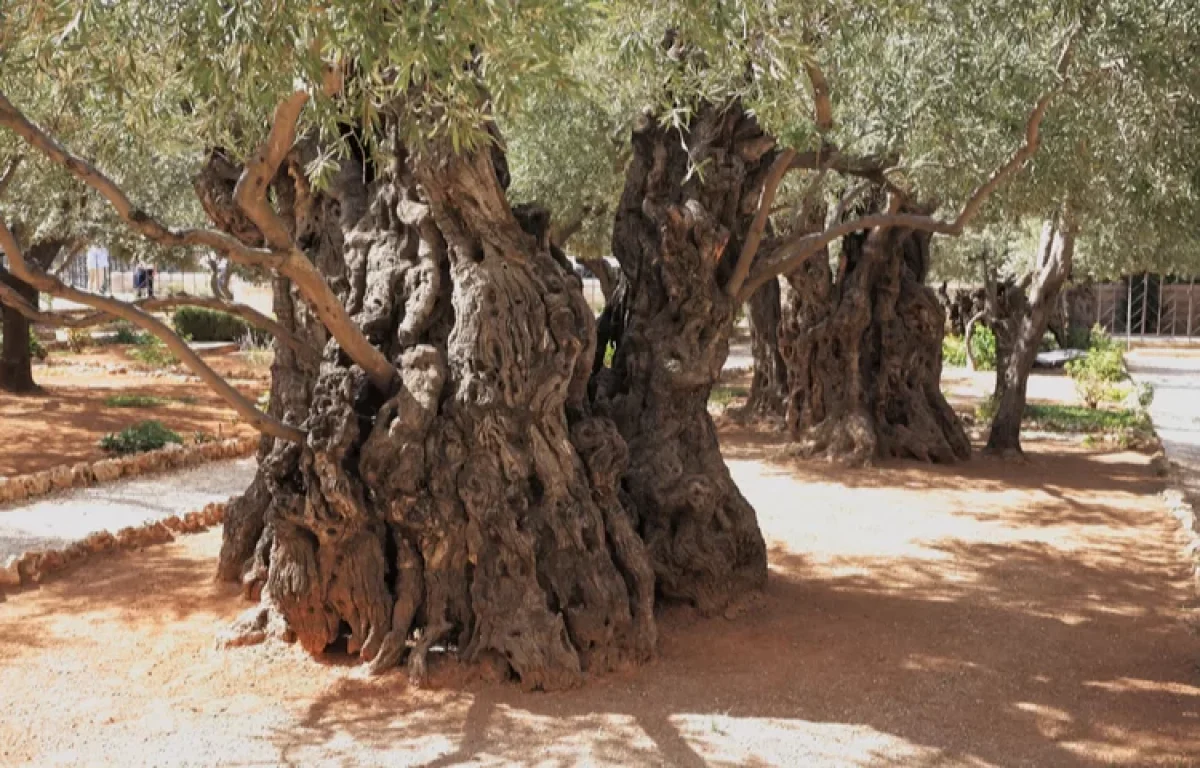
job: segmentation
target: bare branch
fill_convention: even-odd
[[[127,224],[145,237],[164,246],[204,246],[216,250],[236,262],[247,266],[273,269],[292,280],[315,313],[353,361],[363,368],[374,385],[383,391],[390,391],[396,375],[395,369],[383,353],[373,346],[350,317],[340,301],[304,252],[287,237],[281,247],[269,249],[251,248],[227,233],[205,229],[172,230],[135,206],[115,183],[92,165],[72,154],[30,121],[0,92],[0,124],[12,130],[30,145],[104,196]],[[259,151],[260,162],[252,163],[246,170],[251,179],[268,172],[269,165],[277,159],[278,145],[269,138],[265,149]],[[285,125],[278,130],[273,126],[271,136],[279,142],[294,136],[294,122],[289,130]],[[271,219],[255,220],[260,229],[278,222],[278,217],[267,207]],[[277,111],[277,117],[291,118],[291,111],[282,107],[293,104],[294,94]],[[336,70],[330,69],[326,78],[327,87],[335,80]],[[273,230],[266,238],[273,246],[280,232]],[[252,180],[247,188],[255,188]],[[246,212],[253,218],[254,210]],[[265,202],[265,188],[261,193]]]
[[[7,254],[11,271],[17,277],[43,292],[83,304],[133,323],[159,338],[173,353],[236,411],[251,426],[269,436],[294,442],[302,442],[305,437],[303,432],[279,421],[260,411],[243,395],[214,371],[164,323],[140,308],[115,299],[99,296],[73,288],[47,274],[30,269],[19,246],[4,220],[0,217],[0,248]],[[44,317],[45,313],[38,312],[23,301],[24,306],[14,305],[24,314],[32,308],[35,314]]]
[[[834,123],[833,113],[828,82],[822,70],[812,60],[804,63],[806,72],[812,86],[814,103],[814,121],[819,131],[823,133],[830,131],[833,127]]]
[[[731,297],[737,296],[749,272],[760,245],[778,187],[790,169],[796,153],[793,149],[789,148],[782,151],[773,161],[764,180],[756,212],[732,273],[725,289],[726,294]]]
[[[773,259],[755,271],[747,281],[739,296],[739,301],[745,301],[766,281],[796,269],[834,240],[857,231],[875,228],[899,227],[953,236],[961,235],[967,225],[978,213],[990,195],[1003,183],[1018,172],[1036,152],[1040,141],[1040,125],[1052,100],[1062,87],[1058,85],[1038,99],[1026,122],[1023,142],[1003,165],[973,191],[953,221],[940,220],[928,215],[893,213],[867,215],[848,222],[838,222],[819,233],[800,235],[785,239],[776,250]],[[1069,36],[1059,60],[1057,73],[1061,79],[1065,77],[1078,27]]]
[[[128,306],[147,312],[161,312],[187,306],[202,307],[238,316],[249,324],[268,333],[301,356],[314,362],[320,359],[320,350],[306,344],[275,320],[248,305],[226,301],[218,298],[178,294],[167,297],[143,299],[128,303]],[[59,313],[39,313],[39,318],[29,318],[42,325],[65,328],[86,328],[110,322],[112,318],[111,312],[101,310],[93,313],[73,316]]]

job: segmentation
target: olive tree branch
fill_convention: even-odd
[[[41,292],[68,299],[133,323],[160,339],[181,361],[207,384],[254,428],[269,436],[294,442],[302,442],[305,437],[304,433],[258,410],[249,400],[205,363],[200,356],[164,323],[141,308],[116,299],[100,296],[76,289],[45,273],[30,268],[15,238],[2,217],[0,217],[0,247],[8,256],[10,271],[18,278],[30,284]],[[36,321],[52,319],[23,301],[14,305],[5,300],[11,306]],[[6,289],[0,295],[8,296]]]

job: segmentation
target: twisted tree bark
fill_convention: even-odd
[[[783,423],[786,412],[785,405],[788,395],[787,367],[780,348],[780,325],[782,317],[781,290],[778,280],[770,280],[755,292],[747,303],[754,365],[750,394],[742,415],[746,418]]]
[[[329,341],[318,371],[282,350],[274,365],[271,410],[298,415],[307,433],[306,442],[265,444],[259,476],[227,516],[220,573],[241,580],[262,603],[244,618],[233,641],[258,640],[269,630],[295,639],[314,654],[340,642],[380,671],[406,660],[413,676],[423,676],[429,650],[442,645],[466,660],[500,662],[532,689],[573,686],[584,674],[646,659],[655,646],[653,569],[617,489],[628,451],[612,423],[592,414],[585,394],[594,350],[594,320],[569,265],[556,258],[547,234],[548,217],[536,210],[511,211],[504,192],[507,176],[502,153],[403,155],[378,178],[370,178],[359,159],[349,158],[328,194],[314,193],[304,182],[302,157],[291,157],[287,177],[274,180],[283,219],[369,340],[399,369],[395,390],[381,391]],[[274,296],[279,322],[323,342],[324,332],[282,280]]]
[[[3,346],[0,352],[0,390],[15,393],[27,393],[37,389],[32,370],[32,353],[29,342],[31,327],[29,320],[16,308],[3,305],[2,310]],[[34,243],[25,254],[29,262],[39,269],[47,269],[67,242],[55,239]],[[0,266],[0,281],[17,292],[27,303],[36,308],[39,300],[39,293],[35,288]]]
[[[785,277],[780,344],[787,365],[790,394],[787,405],[787,422],[802,455],[822,455],[842,463],[861,464],[876,458],[897,457],[948,463],[969,458],[970,445],[961,424],[940,391],[941,349],[946,316],[934,290],[925,285],[930,234],[894,227],[845,236],[836,274],[825,250]],[[815,229],[824,213],[815,212]]]
[[[698,111],[685,134],[645,118],[632,135],[633,155],[615,222],[613,251],[624,277],[602,321],[607,328],[599,343],[616,343],[612,368],[597,367],[593,391],[596,411],[613,419],[629,447],[630,461],[623,483],[654,566],[660,595],[690,602],[707,614],[722,609],[735,599],[762,586],[767,574],[765,547],[754,512],[733,481],[721,455],[706,401],[727,357],[736,301],[723,290],[752,218],[774,143],[738,105],[723,109],[709,105]],[[703,174],[691,172],[702,163]]]

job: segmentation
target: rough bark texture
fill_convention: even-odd
[[[350,366],[285,282],[276,282],[275,307],[280,323],[325,344],[324,362],[314,371],[281,348],[273,372],[271,410],[308,430],[304,445],[264,441],[259,476],[228,513],[219,573],[241,579],[261,603],[241,624],[242,638],[276,631],[317,654],[340,642],[379,671],[404,661],[419,678],[435,645],[468,660],[504,664],[529,688],[561,688],[578,682],[583,674],[646,659],[654,651],[654,571],[618,490],[628,451],[612,422],[593,414],[585,396],[594,352],[594,321],[576,277],[546,236],[548,217],[536,210],[511,211],[506,199],[507,173],[501,153],[415,157],[401,152],[394,166],[378,174],[351,157],[327,194],[314,194],[302,179],[303,157],[293,157],[275,181],[275,197],[292,230],[367,336],[397,364],[400,385],[392,392],[375,391],[360,368]]]
[[[648,118],[633,131],[633,153],[615,222],[612,250],[623,275],[602,320],[601,344],[616,344],[612,368],[597,367],[593,389],[596,411],[613,419],[628,445],[630,462],[622,484],[653,562],[660,596],[688,601],[706,613],[717,611],[766,582],[765,546],[753,511],[734,483],[720,453],[715,429],[707,410],[707,399],[727,357],[735,305],[722,289],[755,210],[762,181],[774,152],[753,118],[736,106],[723,110],[708,106],[697,111],[685,136]],[[701,163],[703,174],[692,172]]]
[[[18,311],[6,305],[2,307],[3,348],[0,354],[0,390],[15,393],[26,393],[37,389],[32,374],[32,356],[29,343],[30,325],[28,320]],[[4,269],[0,267],[0,281],[17,291],[26,301],[36,306],[38,295],[36,290]]]
[[[778,280],[770,280],[754,293],[747,304],[754,368],[749,398],[741,416],[745,418],[783,423],[786,412],[785,405],[789,394],[786,363],[781,352],[779,342],[779,329],[782,317],[780,284]]]
[[[997,375],[994,396],[996,407],[986,447],[987,453],[1003,456],[1021,456],[1020,427],[1024,412],[1028,377],[1036,357],[1039,345],[1057,305],[1060,290],[1070,272],[1075,238],[1075,224],[1068,211],[1046,222],[1038,252],[1037,264],[1028,298],[1020,288],[1006,289],[993,303],[993,313],[1001,319],[995,324],[997,341]]]
[[[21,313],[5,305],[2,309],[3,346],[0,352],[0,390],[15,393],[26,393],[36,390],[32,369],[32,356],[29,341],[30,323]],[[55,240],[35,243],[25,251],[27,260],[38,269],[47,269],[63,246],[63,242]],[[17,291],[33,307],[38,307],[39,296],[36,289],[0,267],[0,281]]]
[[[826,253],[819,254],[785,278],[780,346],[788,371],[787,423],[803,455],[819,455],[850,464],[863,464],[875,458],[897,457],[950,463],[970,457],[970,445],[960,422],[940,391],[941,349],[946,316],[934,290],[924,284],[929,259],[929,235],[892,228],[844,237],[839,265],[834,270]],[[811,227],[818,227],[825,214],[815,210]]]

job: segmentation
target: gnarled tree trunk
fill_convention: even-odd
[[[781,291],[778,279],[768,281],[752,295],[747,304],[754,366],[750,393],[742,417],[782,423],[786,414],[785,403],[788,397],[787,367],[780,350],[779,333],[781,318]]]
[[[988,453],[1004,456],[1021,456],[1020,427],[1024,412],[1028,377],[1052,314],[1055,310],[1060,290],[1070,272],[1076,231],[1076,224],[1069,209],[1065,209],[1044,224],[1038,251],[1036,268],[1028,299],[1020,288],[1005,291],[1002,310],[1005,320],[997,325],[997,376],[994,396],[996,407],[986,447]]]
[[[276,196],[294,231],[370,340],[396,362],[400,382],[393,392],[380,392],[328,342],[320,371],[307,370],[281,349],[273,375],[271,409],[304,422],[306,443],[265,445],[259,476],[227,518],[220,573],[241,579],[263,602],[242,620],[235,641],[254,640],[275,631],[318,654],[344,638],[348,649],[381,671],[407,659],[411,673],[422,676],[430,648],[442,645],[467,660],[504,664],[529,688],[559,688],[575,684],[585,674],[648,658],[655,646],[654,569],[617,488],[627,457],[626,445],[611,422],[593,414],[585,397],[595,344],[594,321],[575,275],[549,242],[545,214],[510,210],[505,193],[507,175],[502,154],[486,151],[462,156],[404,154],[376,178],[352,157],[327,194],[316,194],[303,182],[303,158],[293,158],[286,178],[276,177]],[[321,335],[306,309],[282,282],[275,287],[278,319],[295,330]]]
[[[5,304],[2,308],[3,336],[3,348],[0,354],[0,390],[15,393],[26,393],[37,389],[32,374],[32,353],[30,347],[30,325],[25,316]],[[36,306],[39,292],[4,269],[0,267],[0,281],[17,291],[26,301]]]
[[[660,596],[688,601],[707,614],[722,609],[741,596],[762,586],[767,576],[765,547],[754,512],[732,479],[721,455],[706,402],[727,358],[735,304],[722,288],[754,213],[765,172],[774,154],[772,142],[737,104],[725,109],[709,106],[699,109],[684,135],[647,118],[634,130],[632,159],[615,221],[613,252],[624,278],[605,314],[600,342],[617,344],[611,370],[598,366],[593,392],[596,411],[612,418],[629,446],[630,461],[623,483],[654,566]]]
[[[970,457],[970,445],[961,424],[940,391],[941,348],[946,316],[934,290],[924,284],[928,263],[929,235],[892,227],[844,237],[840,262],[835,275],[826,253],[819,254],[786,276],[779,344],[788,368],[787,422],[803,455],[819,455],[850,464],[866,463],[875,458],[898,457],[949,463]]]
[[[33,378],[30,339],[31,326],[27,318],[18,311],[5,305],[2,309],[3,344],[0,353],[0,390],[15,393],[33,392],[37,387]],[[41,270],[48,268],[65,244],[58,240],[37,242],[27,249],[26,258],[32,265]],[[39,301],[39,295],[37,290],[0,266],[0,281],[16,291],[31,305],[36,308]]]

